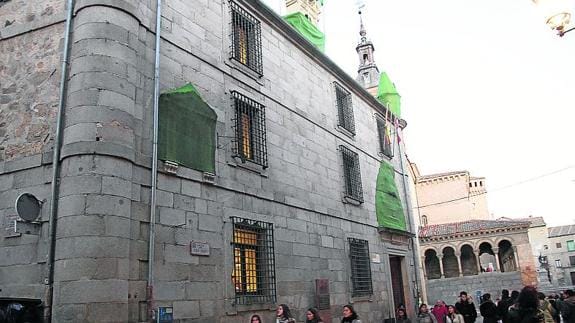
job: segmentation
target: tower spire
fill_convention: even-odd
[[[367,41],[366,34],[366,30],[363,21],[362,17],[362,13],[361,9],[363,8],[363,4],[359,9],[358,12],[360,19],[360,31],[359,33],[361,37],[361,42],[362,44],[366,42]]]
[[[359,60],[358,75],[356,79],[366,90],[376,96],[379,78],[380,74],[376,64],[375,63],[373,54],[375,49],[372,42],[367,39],[367,33],[363,19],[362,10],[365,6],[362,1],[358,1],[358,12],[360,20],[360,29],[359,33],[360,37],[360,41],[356,48]]]

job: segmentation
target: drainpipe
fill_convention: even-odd
[[[157,0],[156,19],[155,60],[154,91],[153,120],[153,141],[151,194],[150,209],[149,232],[148,261],[148,275],[147,296],[149,320],[153,322],[155,318],[155,309],[153,289],[154,285],[155,232],[157,191],[158,155],[158,132],[159,110],[160,64],[161,21],[161,10],[162,0]]]
[[[64,115],[64,110],[66,87],[66,82],[68,74],[69,46],[72,18],[73,14],[74,0],[67,0],[67,7],[64,37],[64,44],[62,57],[61,74],[59,97],[59,102],[57,110],[56,125],[53,149],[52,172],[50,206],[49,229],[49,250],[47,262],[48,270],[48,276],[45,283],[49,286],[46,291],[44,315],[47,323],[51,322],[53,310],[54,280],[55,255],[56,247],[57,214],[60,165],[60,151],[62,139],[62,126]]]
[[[412,207],[407,188],[406,172],[405,171],[403,159],[403,154],[401,148],[401,143],[398,142],[398,150],[400,157],[400,164],[402,176],[404,196],[407,208],[407,219],[408,223],[411,233],[415,234],[415,237],[410,239],[410,243],[412,248],[412,252],[414,265],[415,275],[415,285],[417,293],[416,297],[419,298],[421,291],[420,284],[421,282],[419,273],[418,246],[414,240],[417,239],[417,233],[415,223],[412,219]],[[416,308],[419,304],[415,304]],[[417,307],[416,309],[415,309],[417,314]]]

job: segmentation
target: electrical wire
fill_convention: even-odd
[[[486,194],[490,192],[495,192],[513,187],[520,185],[540,179],[546,177],[560,173],[572,168],[575,168],[575,165],[570,165],[563,168],[557,170],[524,180],[498,188],[488,191],[481,192],[464,197],[443,201],[415,207],[412,209],[421,209],[427,207],[444,204],[450,203],[462,200],[469,199],[470,197],[474,197]]]

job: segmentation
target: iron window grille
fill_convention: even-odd
[[[340,149],[342,153],[343,168],[345,187],[345,192],[344,190],[345,197],[350,198],[359,202],[363,204],[363,195],[362,188],[361,175],[359,161],[359,155],[342,145],[341,144]]]
[[[258,103],[235,91],[231,91],[234,102],[235,112],[235,116],[233,120],[233,127],[235,132],[233,149],[234,155],[238,157],[244,162],[248,160],[267,169],[267,150],[266,137],[265,114],[265,107]]]
[[[394,139],[393,128],[391,122],[384,120],[380,118],[376,118],[377,122],[377,127],[379,139],[380,148],[380,152],[384,155],[390,158],[394,157],[394,153],[393,144],[394,144],[393,137]]]
[[[334,81],[335,90],[336,94],[336,102],[338,110],[338,125],[352,134],[355,135],[355,130],[353,110],[351,95],[351,93],[345,89],[340,85]]]
[[[231,29],[232,34],[231,53],[231,58],[246,66],[261,76],[263,75],[261,37],[261,23],[252,15],[238,5],[235,1],[230,1],[231,15]]]
[[[234,286],[235,296],[235,304],[242,305],[260,303],[276,303],[276,297],[275,266],[274,249],[273,224],[264,222],[235,217],[231,217],[233,228],[232,246],[234,258],[232,276],[232,282]]]
[[[352,288],[352,296],[355,297],[372,295],[373,292],[370,263],[369,250],[368,241],[354,238],[348,238],[350,249],[351,272]]]

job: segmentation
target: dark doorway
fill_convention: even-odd
[[[404,288],[403,271],[402,264],[404,257],[396,256],[390,256],[389,261],[390,259],[390,266],[392,285],[392,290],[394,303],[395,307],[399,306],[401,304],[405,305],[405,295]]]
[[[575,285],[575,272],[570,272],[571,280],[571,284],[574,285]]]

